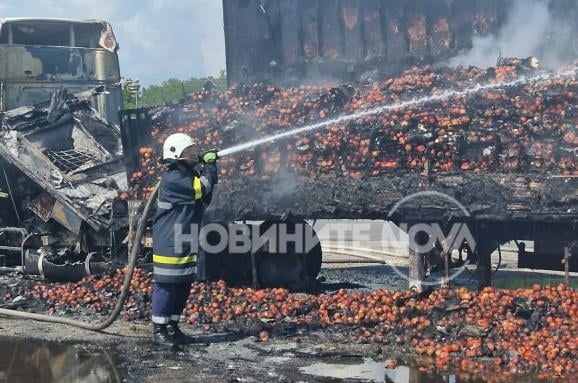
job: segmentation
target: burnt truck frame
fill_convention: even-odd
[[[90,100],[91,104],[99,113],[101,117],[114,125],[118,126],[118,113],[122,106],[122,95],[120,71],[117,53],[118,44],[109,23],[96,20],[85,20],[17,18],[13,19],[0,19],[0,110],[5,111],[24,106],[30,106],[49,100],[54,92],[66,88],[69,93],[76,93],[103,86],[104,92],[94,94]]]
[[[119,195],[127,186],[120,135],[118,113],[122,106],[121,78],[117,54],[118,46],[110,24],[104,21],[86,20],[20,18],[0,20],[0,168],[1,208],[4,213],[0,220],[0,236],[2,240],[2,266],[17,267],[27,273],[48,275],[53,279],[75,279],[92,271],[103,270],[106,265],[105,258],[110,259],[126,236],[126,201],[119,200]]]

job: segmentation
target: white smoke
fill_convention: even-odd
[[[450,65],[471,65],[483,67],[494,66],[500,56],[507,57],[526,58],[532,56],[539,58],[543,66],[547,67],[556,68],[566,63],[568,59],[575,56],[576,52],[572,51],[572,28],[567,21],[553,15],[549,6],[550,2],[546,0],[515,0],[502,27],[496,34],[474,38],[472,49],[452,59]]]

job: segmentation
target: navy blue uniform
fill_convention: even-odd
[[[153,222],[153,241],[154,287],[152,303],[153,323],[166,324],[170,320],[177,321],[185,306],[188,298],[191,283],[196,275],[198,237],[203,217],[204,208],[210,202],[214,186],[217,182],[217,169],[215,163],[205,164],[201,175],[194,171],[186,172],[174,164],[162,175],[159,190],[157,212]]]

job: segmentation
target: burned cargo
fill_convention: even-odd
[[[545,381],[571,382],[578,367],[576,338],[578,334],[576,303],[578,292],[564,285],[507,290],[487,288],[478,293],[465,288],[432,290],[419,294],[412,291],[373,290],[367,291],[341,289],[330,293],[315,295],[291,292],[283,288],[267,289],[236,288],[220,282],[193,282],[191,294],[181,320],[203,331],[202,338],[221,337],[231,340],[252,335],[262,343],[275,342],[284,343],[279,352],[287,353],[287,343],[299,344],[313,342],[331,350],[326,355],[331,357],[348,356],[360,345],[371,346],[369,357],[380,358],[383,350],[384,356],[398,355],[392,349],[401,350],[402,356],[417,355],[424,368],[451,372],[465,381],[479,378],[494,382],[509,382],[513,379],[525,380],[534,375]],[[115,274],[101,278],[90,276],[77,283],[56,284],[36,283],[30,288],[20,292],[27,300],[41,302],[52,315],[64,312],[77,316],[106,316],[112,309],[126,270],[118,270]],[[123,320],[139,323],[150,318],[152,285],[152,273],[137,268],[130,285],[130,292],[123,314]],[[290,352],[307,352],[307,358],[322,357],[303,344]],[[7,292],[4,297],[8,301],[15,299],[13,292]],[[248,341],[253,348],[260,344]],[[136,325],[130,323],[131,334]]]
[[[367,86],[350,84],[335,88],[309,85],[286,89],[269,85],[237,86],[224,92],[208,91],[197,93],[185,102],[150,110],[139,132],[133,125],[132,136],[139,136],[141,148],[132,147],[129,168],[133,197],[140,198],[148,196],[161,168],[157,156],[164,137],[176,131],[189,133],[197,139],[201,147],[227,147],[287,131],[295,127],[328,123],[320,129],[307,131],[222,158],[220,169],[222,184],[219,188],[214,214],[222,219],[242,219],[277,218],[287,213],[302,218],[386,218],[390,203],[412,190],[433,187],[457,196],[480,218],[504,221],[519,219],[574,222],[577,213],[574,181],[578,174],[576,93],[578,86],[574,69],[562,76],[535,71],[536,79],[524,84],[515,81],[527,75],[521,60],[512,60],[510,64],[492,68],[449,69],[415,68],[406,71],[400,76]],[[449,91],[473,88],[483,84],[491,88],[438,101],[435,96]],[[366,112],[412,99],[426,99],[431,96],[431,101],[371,114]],[[244,196],[261,196],[262,208],[245,200]],[[274,192],[275,181],[294,187],[282,192]],[[371,193],[351,193],[360,185]],[[514,81],[513,85],[500,86],[500,82]],[[344,123],[338,119],[344,115],[349,117]],[[141,133],[149,134],[148,143]]]
[[[162,142],[172,132],[185,132],[194,137],[202,148],[226,148],[279,134],[282,138],[227,155],[220,160],[220,181],[208,213],[215,222],[228,222],[237,220],[298,221],[310,219],[378,219],[399,222],[438,222],[442,224],[462,219],[444,204],[429,203],[426,209],[418,204],[407,204],[392,217],[390,210],[400,199],[419,191],[436,191],[455,198],[468,210],[478,238],[490,244],[484,251],[486,258],[501,243],[516,239],[569,241],[576,237],[578,214],[577,178],[578,174],[576,94],[578,84],[574,66],[555,72],[537,70],[535,60],[508,59],[495,68],[413,68],[396,77],[368,85],[354,83],[331,87],[308,85],[283,89],[268,84],[240,85],[221,92],[213,90],[196,93],[183,102],[139,112],[139,119],[131,118],[131,111],[125,115],[125,146],[131,153],[128,170],[132,196],[137,199],[149,197],[163,167],[157,159]],[[285,134],[301,126],[305,130],[299,134]]]

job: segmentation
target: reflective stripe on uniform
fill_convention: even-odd
[[[200,200],[202,197],[202,185],[201,180],[199,177],[195,177],[193,181],[193,186],[195,194],[194,198],[196,199],[194,200]]]
[[[164,276],[185,276],[192,275],[196,273],[196,267],[193,267],[181,269],[171,269],[155,266],[153,271],[155,275]]]
[[[207,177],[203,176],[200,179],[205,188],[206,194],[210,193],[212,189],[212,187],[211,183]]]
[[[174,204],[166,202],[158,201],[157,200],[157,205],[159,209],[168,210],[172,209],[173,205]]]
[[[198,256],[194,255],[183,257],[170,257],[157,255],[153,255],[153,262],[156,263],[170,265],[180,265],[188,263],[196,262],[197,261],[197,257]]]
[[[168,324],[169,322],[169,317],[166,317],[152,316],[152,322],[156,324]]]

